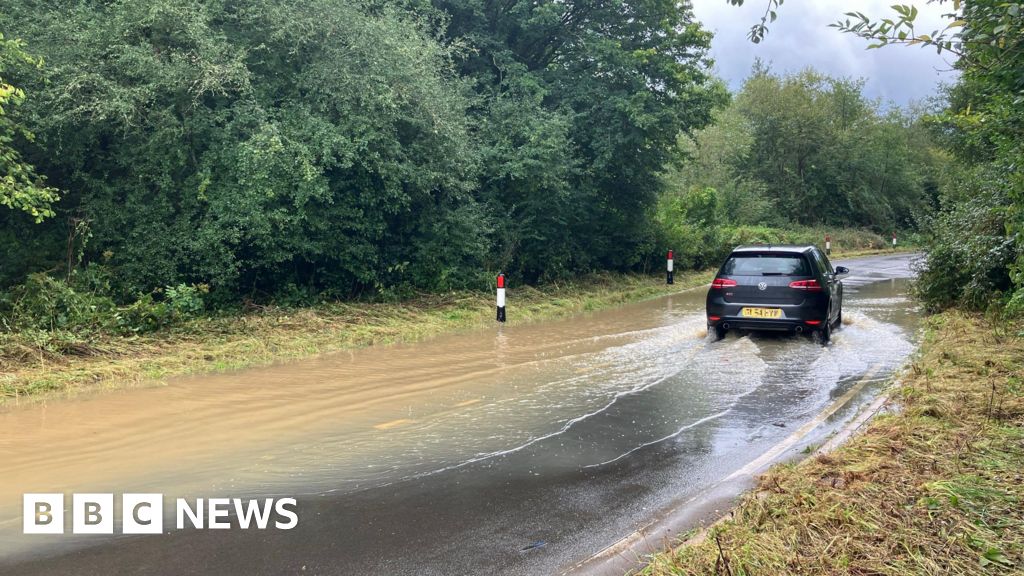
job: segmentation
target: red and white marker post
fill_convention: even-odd
[[[831,244],[830,235],[826,235],[825,238],[825,247],[826,255],[831,255]]]
[[[892,234],[892,247],[894,250],[897,246],[897,236],[895,230]]]
[[[505,283],[505,277],[503,273],[499,273],[496,280],[497,289],[496,294],[496,303],[497,313],[496,318],[498,322],[506,322]]]
[[[673,250],[669,250],[667,254],[667,284],[671,285],[674,284],[674,271],[673,273],[674,257]]]

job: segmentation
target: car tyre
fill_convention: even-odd
[[[709,333],[712,333],[714,336],[714,340],[717,341],[724,339],[726,335],[727,331],[721,325],[709,326]]]
[[[818,331],[819,338],[822,345],[826,345],[831,341],[832,325],[826,322]]]

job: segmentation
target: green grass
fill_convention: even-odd
[[[990,319],[949,312],[930,318],[921,352],[892,391],[899,409],[874,419],[866,430],[835,451],[794,464],[776,466],[760,479],[757,491],[745,497],[730,517],[675,549],[652,557],[643,575],[678,574],[1019,574],[1024,573],[1024,398],[1020,385],[1024,370],[1024,342],[1018,325],[993,328]]]
[[[823,247],[825,235],[830,236],[833,250],[839,252],[869,251],[891,249],[891,238],[882,236],[869,230],[850,228],[802,227],[776,228],[760,226],[745,225],[723,228],[724,240],[728,246],[755,243],[792,244],[816,244]],[[898,248],[912,248],[919,240],[915,234],[901,234],[898,239]]]

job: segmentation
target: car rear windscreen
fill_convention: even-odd
[[[726,275],[745,276],[811,276],[810,269],[805,259],[800,254],[735,254],[723,265],[722,274]]]

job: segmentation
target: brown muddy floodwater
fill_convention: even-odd
[[[0,568],[103,542],[94,538],[21,536],[21,494],[29,492],[161,493],[168,497],[283,495],[345,501],[349,496],[477,468],[484,479],[505,463],[525,475],[564,473],[592,475],[644,457],[650,450],[702,446],[664,472],[680,479],[693,470],[710,479],[736,469],[786,433],[785,426],[805,419],[840,394],[861,374],[876,369],[879,384],[913,351],[918,311],[906,296],[909,256],[845,262],[854,272],[846,282],[845,325],[826,348],[805,337],[733,334],[717,344],[705,337],[704,288],[560,321],[508,326],[444,336],[420,343],[372,348],[270,367],[214,375],[177,378],[148,387],[8,407],[0,410]],[[619,534],[679,487],[660,479],[661,487],[643,495],[644,505],[627,509],[594,538]],[[529,566],[542,571],[595,551],[608,542],[585,540],[549,563]],[[380,567],[353,551],[348,565],[374,574]],[[513,573],[523,567],[514,560],[487,569]],[[514,292],[509,294],[509,316],[515,316]]]

